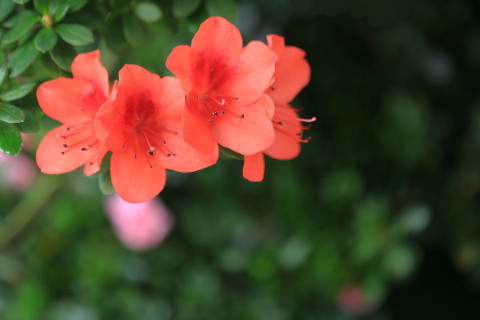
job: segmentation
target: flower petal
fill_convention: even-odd
[[[145,202],[155,197],[158,193],[162,191],[165,185],[166,179],[166,173],[164,168],[156,164],[150,163],[145,154],[141,153],[135,159],[133,148],[128,148],[123,152],[114,152],[112,155],[110,168],[112,184],[119,195],[126,201],[133,203],[138,203]]]
[[[276,111],[272,120],[274,124],[275,132],[275,139],[272,145],[263,152],[271,157],[280,160],[289,160],[297,157],[300,152],[300,144],[299,139],[301,139],[302,125],[295,110],[291,106],[287,105],[276,104]]]
[[[268,45],[277,55],[279,59],[282,55],[285,47],[284,37],[278,35],[272,34],[271,35],[267,35],[267,41]]]
[[[90,97],[94,94],[94,88],[92,84],[86,80],[80,79],[59,78],[54,80],[48,81],[39,86],[37,90],[37,96],[39,104],[42,109],[49,117],[66,124],[74,124],[94,118],[100,106],[92,105]]]
[[[310,67],[305,57],[305,52],[297,47],[287,46],[283,51],[276,66],[275,77],[275,81],[268,91],[268,95],[272,98],[275,103],[290,103],[300,91],[309,83],[311,71]]]
[[[264,172],[265,168],[264,157],[262,151],[253,155],[249,155],[244,157],[243,176],[246,179],[252,182],[258,182],[263,181],[264,177]]]
[[[167,68],[179,78],[181,82],[182,87],[185,92],[189,92],[191,88],[191,71],[190,56],[191,48],[186,45],[181,45],[174,48],[168,57],[166,63]]]
[[[257,41],[252,41],[244,48],[241,54],[237,65],[238,75],[232,80],[228,89],[230,96],[235,96],[239,97],[239,102],[243,105],[249,105],[259,99],[268,88],[273,76],[275,69],[275,64],[277,57],[275,53],[267,46],[261,42]]]
[[[115,101],[109,100],[103,104],[99,111],[94,124],[97,137],[99,141],[105,145],[106,149],[113,152],[122,151],[126,140],[122,124],[123,118],[121,114],[117,110]]]
[[[108,150],[106,149],[104,144],[100,144],[98,147],[97,151],[97,155],[86,164],[85,163],[84,169],[84,173],[86,176],[90,176],[96,173],[101,169],[101,165],[102,161]]]
[[[67,132],[67,125],[62,125],[48,132],[39,145],[36,155],[37,164],[43,173],[52,174],[59,174],[68,172],[88,163],[96,156],[98,149],[98,144],[95,145],[96,138],[93,130],[93,126],[82,131],[65,139],[60,138],[58,134],[63,134]],[[87,150],[81,151],[82,147],[86,147],[89,143],[93,146]],[[66,148],[62,144],[70,145]]]
[[[230,61],[236,61],[241,52],[243,44],[242,38],[239,29],[222,17],[210,17],[200,25],[199,29],[192,39],[191,48],[196,52],[200,52],[213,50],[217,51],[218,50],[224,51],[225,56],[229,57]]]
[[[102,64],[100,58],[100,50],[96,50],[89,53],[80,54],[76,56],[73,62],[71,67],[74,78],[79,78],[84,79],[90,82],[94,87],[97,95],[101,95],[104,100],[108,99],[109,93],[109,86],[108,73],[106,69]]]
[[[238,153],[245,155],[251,155],[264,150],[273,143],[275,135],[272,122],[267,112],[270,108],[271,100],[262,98],[255,103],[245,108],[238,108],[238,112],[243,111],[244,118],[232,113],[226,113],[222,116],[218,116],[213,123],[213,133],[218,143]]]
[[[159,164],[167,169],[174,170],[180,172],[192,172],[200,170],[215,164],[218,159],[219,153],[218,145],[214,144],[214,150],[210,153],[204,153],[197,150],[186,143],[180,134],[176,135],[171,133],[164,133],[164,139],[169,142],[163,147],[167,147],[169,152],[176,156],[165,156],[161,153],[156,158]]]
[[[213,152],[216,144],[208,121],[203,115],[196,111],[195,107],[189,107],[187,102],[183,115],[183,137],[186,142],[199,151],[203,153],[209,154]]]

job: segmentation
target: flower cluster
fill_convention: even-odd
[[[268,45],[254,40],[244,47],[239,30],[222,17],[211,17],[202,23],[190,46],[185,45],[177,46],[168,57],[166,65],[177,77],[160,77],[137,65],[125,65],[119,72],[119,79],[110,88],[107,70],[101,64],[99,50],[78,55],[72,63],[73,78],[61,78],[45,82],[37,90],[38,103],[45,113],[63,124],[48,133],[41,142],[37,151],[37,163],[43,173],[56,174],[70,171],[83,165],[85,175],[91,175],[99,171],[102,160],[107,152],[111,152],[110,169],[112,184],[117,192],[124,200],[135,203],[144,202],[154,197],[163,189],[166,179],[166,169],[182,172],[196,171],[215,164],[219,155],[219,145],[244,156],[243,176],[250,181],[262,181],[264,173],[264,153],[275,159],[292,159],[300,153],[300,143],[309,140],[302,138],[303,122],[310,122],[316,119],[301,119],[289,104],[310,79],[310,68],[301,49],[285,45],[282,37],[274,35],[268,36]]]

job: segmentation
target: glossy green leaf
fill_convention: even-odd
[[[34,6],[37,11],[43,14],[48,14],[49,12],[51,1],[52,0],[34,0]]]
[[[237,18],[237,6],[234,0],[207,0],[206,4],[206,8],[207,12],[210,16],[221,16],[225,18],[231,22],[235,22]]]
[[[0,104],[0,120],[7,123],[19,123],[23,122],[25,118],[25,114],[24,113],[21,109],[16,106],[6,103],[2,103],[4,104]]]
[[[30,20],[32,16],[33,16],[37,17],[38,15],[39,14],[34,11],[30,10],[22,10],[6,21],[3,23],[4,27],[9,28],[13,28],[19,24],[23,23],[23,21],[28,20]]]
[[[60,42],[54,49],[49,52],[51,58],[55,63],[58,66],[63,70],[69,72],[70,72],[70,67],[73,60],[76,54],[76,53],[71,46],[63,42]]]
[[[28,133],[35,133],[39,131],[41,126],[40,127],[40,122],[38,114],[38,112],[34,112],[30,110],[26,109],[23,109],[24,115],[25,113],[25,118],[24,122],[18,124],[20,131]]]
[[[22,141],[20,133],[18,129],[15,124],[7,123],[0,121],[0,151],[8,155],[16,155],[20,152],[22,145]]]
[[[7,17],[13,10],[15,6],[14,2],[7,0],[0,0],[0,21],[1,21]]]
[[[27,42],[23,44],[18,48],[14,52],[8,64],[9,68],[11,68],[11,72],[10,77],[14,77],[20,74],[32,64],[38,55],[38,52],[35,47],[34,40],[32,39]]]
[[[130,15],[126,15],[122,18],[122,22],[123,32],[125,37],[129,44],[133,46],[137,46],[141,44],[143,40],[143,36],[144,32],[141,22],[134,16]]]
[[[51,50],[55,47],[58,38],[55,32],[54,32],[52,28],[45,27],[40,30],[35,37],[35,46],[40,52],[44,53]]]
[[[53,20],[56,22],[60,22],[65,16],[69,9],[69,6],[67,2],[63,1],[56,3],[51,10],[53,16]]]
[[[2,44],[7,44],[12,43],[16,41],[27,34],[32,27],[39,19],[38,15],[32,11],[28,11],[23,17],[12,29],[5,33],[2,40]]]
[[[94,42],[93,34],[90,29],[84,26],[77,24],[63,24],[56,27],[55,30],[62,39],[69,44],[77,46],[84,45]]]
[[[98,179],[99,187],[102,193],[105,195],[111,194],[114,190],[113,183],[112,185],[110,174],[110,170],[106,170],[106,171],[100,174],[99,173]]]
[[[19,99],[27,95],[34,88],[35,84],[31,82],[25,82],[17,85],[5,92],[0,95],[1,100],[6,101],[11,101]]]
[[[14,2],[21,5],[25,4],[30,1],[28,0],[13,0],[13,2]]]
[[[0,67],[0,85],[1,85],[6,77],[7,72],[7,68],[5,67]]]
[[[163,14],[161,8],[156,5],[156,4],[149,2],[140,2],[136,3],[133,9],[136,16],[141,20],[147,23],[152,23],[156,22],[160,20]]]
[[[187,16],[196,10],[199,6],[201,2],[201,0],[174,0],[173,5],[173,12],[174,16],[178,18],[182,18]]]

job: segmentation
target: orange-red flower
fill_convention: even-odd
[[[95,128],[99,139],[105,143],[106,148],[112,152],[110,171],[112,183],[118,194],[126,201],[136,203],[148,201],[159,193],[165,185],[166,175],[165,169],[169,169],[182,172],[189,172],[199,170],[215,163],[218,157],[218,148],[213,148],[209,154],[202,153],[191,147],[182,139],[181,120],[185,102],[184,93],[180,86],[179,80],[172,77],[160,77],[139,66],[133,65],[125,65],[119,72],[120,79],[115,98],[105,103],[99,112],[95,124]]]
[[[101,63],[99,50],[77,55],[72,64],[73,79],[64,77],[42,83],[37,90],[37,96],[40,107],[47,115],[63,124],[49,132],[42,140],[37,150],[36,159],[38,165],[42,172],[50,174],[58,174],[67,172],[84,165],[84,174],[91,175],[98,171],[102,160],[106,152],[105,148],[101,145],[96,137],[94,129],[94,119],[101,106],[109,97],[109,90],[108,73]]]
[[[307,129],[302,123],[315,121],[315,118],[309,119],[299,119],[296,109],[292,108],[289,104],[302,89],[307,85],[310,80],[310,67],[305,58],[305,52],[297,47],[291,46],[285,46],[283,37],[276,35],[268,35],[267,40],[269,45],[278,57],[274,76],[275,80],[268,90],[268,94],[275,104],[275,112],[272,119],[275,132],[275,138],[273,144],[261,152],[251,155],[244,156],[244,162],[243,175],[247,180],[254,181],[262,181],[264,174],[264,153],[273,158],[281,160],[287,160],[295,158],[300,152],[300,143],[309,141],[306,139],[302,139],[302,130]]]
[[[244,155],[252,155],[269,147],[274,139],[274,132],[271,120],[274,106],[270,98],[264,93],[271,84],[275,67],[276,55],[269,47],[258,41],[252,41],[244,48],[239,30],[226,20],[220,17],[211,17],[202,23],[192,40],[191,46],[183,45],[175,47],[167,59],[167,67],[180,78],[183,88],[187,94],[183,121],[184,139],[198,150],[209,154],[218,144]]]

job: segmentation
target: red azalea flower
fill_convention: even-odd
[[[172,77],[161,78],[139,66],[133,65],[125,65],[119,72],[120,81],[118,86],[115,100],[110,100],[104,104],[98,114],[95,126],[98,138],[105,143],[106,148],[112,152],[110,171],[113,186],[117,192],[124,200],[134,203],[145,202],[156,196],[164,188],[166,177],[165,169],[169,169],[182,172],[190,172],[202,169],[215,163],[218,157],[218,148],[214,148],[209,154],[201,153],[188,145],[182,138],[181,125],[181,120],[185,102],[184,98],[185,94],[181,88],[179,80]]]
[[[72,64],[73,79],[64,77],[42,83],[37,90],[38,103],[46,115],[64,124],[48,132],[41,142],[37,150],[36,157],[37,164],[43,173],[58,174],[71,171],[83,165],[85,175],[91,175],[98,171],[102,160],[106,152],[105,148],[101,145],[96,137],[94,129],[94,119],[101,106],[109,97],[108,73],[101,63],[100,58],[100,52],[97,50],[92,52],[78,55],[74,60]]]
[[[264,153],[275,159],[284,160],[294,159],[300,152],[300,142],[309,142],[309,139],[302,139],[302,130],[309,129],[301,123],[304,122],[312,122],[316,120],[315,118],[309,119],[302,119],[298,117],[297,110],[288,105],[302,89],[309,83],[311,70],[309,65],[305,58],[305,52],[297,47],[291,46],[285,46],[283,37],[276,35],[268,35],[267,40],[269,45],[278,56],[274,77],[275,81],[269,89],[268,94],[273,101],[275,106],[275,112],[272,119],[275,132],[275,139],[272,145],[262,152],[252,155],[245,156],[244,161],[243,176],[248,180],[256,182],[263,180],[264,172]]]
[[[271,84],[275,66],[276,54],[264,44],[258,41],[252,41],[244,48],[239,30],[226,20],[220,17],[211,17],[202,23],[190,46],[184,45],[176,46],[167,59],[167,67],[180,78],[183,88],[187,94],[186,103],[183,120],[184,139],[195,148],[205,153],[212,152],[217,143],[241,154],[250,155],[266,149],[274,141],[274,132],[271,120],[274,106],[270,98],[264,93]]]

